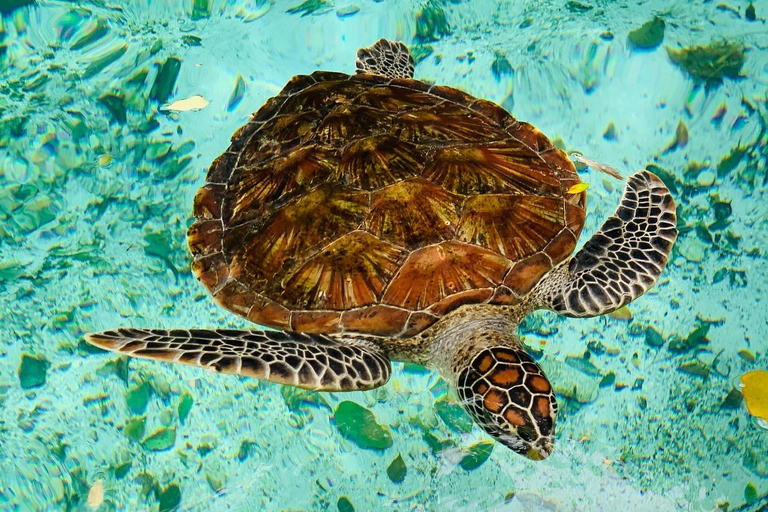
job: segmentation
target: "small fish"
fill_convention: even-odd
[[[573,151],[568,155],[574,160],[606,174],[618,180],[624,180],[623,176],[614,168],[606,164],[601,163],[585,157],[579,151]]]
[[[567,191],[568,194],[577,194],[582,192],[588,189],[590,184],[586,183],[579,183],[570,187]]]
[[[204,108],[211,103],[200,95],[195,95],[188,98],[180,100],[170,104],[163,105],[159,110],[166,111],[172,111],[181,112],[193,110],[199,110]]]
[[[111,155],[107,154],[103,154],[105,155],[101,155],[98,159],[98,165],[103,167],[111,163],[112,159]]]

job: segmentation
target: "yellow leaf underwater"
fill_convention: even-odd
[[[582,192],[588,189],[590,184],[586,183],[579,183],[570,187],[567,191],[568,194],[577,194]]]
[[[160,110],[183,112],[193,110],[199,110],[206,107],[210,102],[198,94],[194,96],[180,100],[168,105],[163,105]]]
[[[742,392],[748,411],[753,416],[768,421],[768,371],[758,370],[749,372],[741,377],[741,382],[743,386]]]

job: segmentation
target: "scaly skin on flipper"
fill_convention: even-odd
[[[540,281],[533,293],[542,306],[567,316],[588,317],[603,315],[620,308],[642,295],[656,282],[665,266],[677,235],[675,206],[670,192],[658,177],[647,171],[640,171],[629,178],[619,206],[615,212],[575,256],[562,264]]]
[[[385,384],[391,375],[391,364],[377,345],[360,337],[334,338],[320,334],[287,333],[275,331],[127,329],[122,329],[87,335],[86,340],[95,346],[136,357],[193,365],[219,372],[246,376],[318,391],[352,391],[372,389]]]

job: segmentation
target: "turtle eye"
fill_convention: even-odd
[[[557,412],[557,406],[552,389],[542,370],[530,356],[522,350],[505,347],[496,347],[482,350],[475,356],[470,365],[459,374],[458,393],[465,408],[475,421],[490,435],[519,454],[535,460],[543,460],[552,452],[554,425]]]

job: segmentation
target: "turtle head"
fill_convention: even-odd
[[[554,424],[557,412],[557,406],[552,388],[538,364],[522,349],[504,346],[485,348],[478,352],[467,366],[458,372],[457,391],[464,407],[470,415],[488,434],[517,453],[534,460],[542,460],[548,457],[553,447]]]

